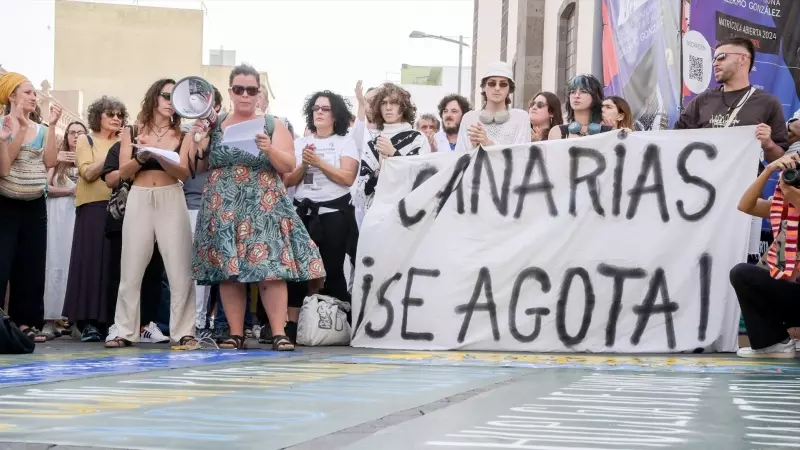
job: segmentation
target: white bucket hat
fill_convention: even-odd
[[[486,79],[492,77],[504,77],[508,79],[512,82],[514,82],[513,75],[510,65],[506,62],[502,61],[497,61],[488,64],[487,68],[482,78],[482,82]]]

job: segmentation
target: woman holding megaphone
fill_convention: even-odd
[[[294,345],[285,335],[287,312],[287,281],[305,281],[325,277],[325,271],[319,251],[296,213],[279,174],[292,172],[296,166],[293,137],[281,121],[270,115],[260,116],[256,114],[256,103],[260,90],[259,73],[251,66],[241,65],[234,68],[229,79],[233,112],[219,117],[210,132],[210,141],[205,157],[210,170],[197,220],[192,267],[193,277],[202,285],[219,284],[222,303],[230,328],[230,337],[220,343],[220,348],[244,348],[245,283],[257,283],[273,334],[273,349],[280,351],[294,350]],[[223,143],[223,135],[227,127],[252,120],[263,121],[263,133],[256,134],[255,141],[259,151],[257,155]],[[184,145],[192,145],[192,161],[197,150],[196,139],[190,139]],[[203,121],[198,121],[193,132],[204,132]]]
[[[171,340],[180,344],[184,348],[196,348],[194,285],[191,279],[190,265],[192,246],[188,212],[181,183],[189,177],[188,147],[182,146],[183,136],[180,129],[180,118],[175,112],[170,98],[176,81],[169,79],[163,79],[154,83],[146,93],[136,123],[123,129],[121,136],[119,164],[119,179],[133,179],[133,184],[128,194],[122,232],[122,252],[119,290],[114,323],[106,340],[106,347],[127,347],[140,339],[140,322],[139,305],[142,280],[153,253],[154,243],[158,243],[169,282],[171,296],[169,328]]]

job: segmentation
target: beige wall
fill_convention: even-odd
[[[602,65],[600,69],[600,73],[596,73],[596,59],[600,57],[597,51],[595,37],[597,30],[597,23],[603,21],[596,7],[596,0],[575,0],[577,7],[577,26],[578,32],[577,39],[576,74],[594,74],[602,83]],[[542,90],[556,92],[562,87],[557,81],[558,55],[559,44],[558,39],[559,13],[564,5],[573,0],[546,0],[545,8],[543,58]]]
[[[131,115],[137,114],[145,91],[157,79],[167,77],[176,79],[202,73],[203,11],[195,10],[87,3],[77,1],[55,0],[55,55],[53,88],[59,91],[78,90],[83,92],[83,113],[91,102],[103,95],[116,96],[125,103]]]

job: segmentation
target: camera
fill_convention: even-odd
[[[791,186],[796,188],[800,188],[800,171],[797,169],[791,168],[793,169],[788,169],[783,172],[781,176],[784,183]]]

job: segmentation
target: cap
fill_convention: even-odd
[[[487,68],[481,80],[491,77],[503,77],[508,78],[512,82],[514,81],[512,72],[511,68],[507,62],[501,61],[497,61],[488,64]]]

